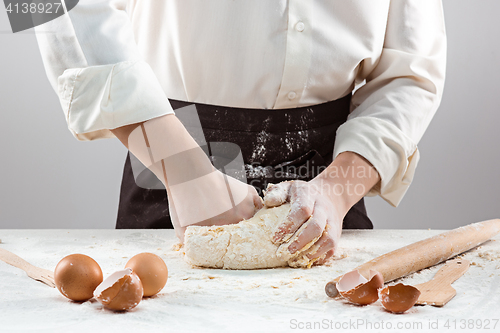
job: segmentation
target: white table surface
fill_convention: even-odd
[[[55,289],[28,278],[24,272],[0,261],[0,332],[180,332],[263,331],[267,332],[298,331],[342,331],[342,327],[350,331],[399,331],[432,332],[445,331],[454,332],[464,328],[471,331],[500,332],[500,236],[461,256],[471,261],[471,268],[452,285],[458,293],[445,307],[416,306],[404,314],[397,315],[385,312],[379,302],[366,306],[356,306],[339,299],[331,299],[325,295],[324,286],[331,279],[379,255],[441,232],[434,230],[361,230],[344,232],[336,259],[326,266],[301,269],[284,268],[248,271],[236,271],[195,268],[184,262],[182,251],[173,250],[177,241],[172,230],[0,230],[1,247],[18,255],[36,266],[53,270],[60,259],[72,253],[81,253],[91,256],[100,264],[105,277],[124,266],[130,257],[141,252],[153,252],[164,258],[169,270],[169,278],[166,286],[158,296],[143,300],[134,310],[124,313],[115,313],[102,308],[95,300],[75,304],[65,298]],[[408,284],[418,284],[431,279],[441,265],[414,274],[399,280]],[[408,328],[414,329],[399,330],[398,325]]]

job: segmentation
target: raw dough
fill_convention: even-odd
[[[191,264],[204,267],[231,269],[253,269],[289,266],[294,267],[310,267],[312,262],[303,254],[313,243],[309,244],[300,251],[293,255],[288,250],[288,245],[296,239],[296,235],[284,244],[274,244],[271,239],[277,226],[281,223],[290,210],[290,204],[285,204],[278,207],[261,209],[251,219],[242,221],[237,224],[218,226],[190,226],[186,228],[184,241],[185,259]],[[295,234],[299,234],[301,227]]]

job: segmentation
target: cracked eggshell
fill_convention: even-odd
[[[129,268],[115,272],[103,281],[94,291],[94,297],[108,309],[118,311],[124,311],[129,310],[137,306],[143,297],[143,289],[142,284],[138,276]]]
[[[381,273],[370,269],[370,274],[369,279],[366,279],[357,269],[348,273],[344,274],[337,284],[337,289],[342,296],[353,303],[361,305],[368,305],[378,300],[378,289],[382,288],[384,283]]]
[[[147,253],[141,253],[136,255],[129,260],[125,266],[127,268],[131,268],[135,274],[139,277],[142,283],[144,291],[144,297],[149,297],[154,295],[161,291],[167,282],[168,276],[168,270],[164,261],[157,254]]]
[[[82,254],[71,254],[60,260],[54,271],[54,281],[58,290],[66,297],[75,301],[85,301],[91,299],[96,288],[103,280],[102,270],[96,261],[90,257]]]
[[[414,306],[418,299],[421,293],[418,289],[412,286],[399,283],[392,286],[388,286],[384,288],[379,291],[379,297],[381,301],[383,307],[387,310],[394,313],[402,313]]]

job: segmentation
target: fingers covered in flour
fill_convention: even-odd
[[[314,260],[313,265],[321,265],[325,263],[333,256],[334,252],[333,248],[332,250],[327,251],[326,253],[319,257],[315,259],[312,260]]]
[[[310,267],[314,265],[322,264],[332,256],[336,250],[342,229],[341,223],[334,223],[336,222],[328,219],[330,215],[327,208],[326,210],[320,199],[316,203],[312,216],[297,230],[289,240],[278,247],[277,255],[288,261],[290,267]]]
[[[322,235],[314,245],[306,251],[305,255],[311,260],[319,258],[327,254],[328,259],[335,252],[338,247],[338,242],[340,237],[340,233],[336,229],[335,224],[327,223]]]
[[[294,238],[295,240],[289,245],[288,249],[291,254],[293,254],[299,251],[303,251],[315,244],[319,241],[323,234],[326,225],[326,221],[327,217],[324,211],[320,207],[313,212],[311,217],[303,225],[297,233],[297,234]]]
[[[294,181],[286,181],[276,184],[269,184],[265,192],[264,198],[264,202],[267,207],[274,207],[279,206],[288,201],[289,201],[289,190],[291,185]]]
[[[276,243],[280,243],[287,242],[298,229],[312,216],[314,208],[315,200],[313,196],[311,196],[310,189],[307,182],[300,181],[296,181],[291,184],[289,192],[291,207],[290,212],[281,224],[277,228],[272,240]]]
[[[316,234],[317,228],[317,223],[313,216],[312,216],[294,233],[290,239],[279,246],[277,252],[277,256],[287,260],[295,261],[299,258],[301,262],[305,260],[308,262],[309,260],[305,255],[308,249],[312,247],[318,240],[321,237],[322,233]],[[293,243],[294,245],[293,252],[290,250]],[[296,264],[297,267],[305,265],[300,264]],[[310,239],[310,237],[314,237]]]

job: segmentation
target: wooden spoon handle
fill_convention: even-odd
[[[470,262],[464,259],[456,259],[447,262],[435,275],[430,281],[413,286],[418,289],[421,293],[416,304],[424,305],[426,304],[440,307],[445,305],[449,301],[456,295],[456,290],[450,285],[466,272],[470,265]]]
[[[18,256],[2,248],[0,248],[0,260],[1,260],[13,266],[21,269],[25,271],[26,272],[30,267],[34,267],[34,266]]]
[[[464,259],[456,259],[446,263],[435,275],[429,282],[434,281],[434,283],[439,282],[440,285],[450,285],[465,273],[468,269],[470,265],[470,262]]]

